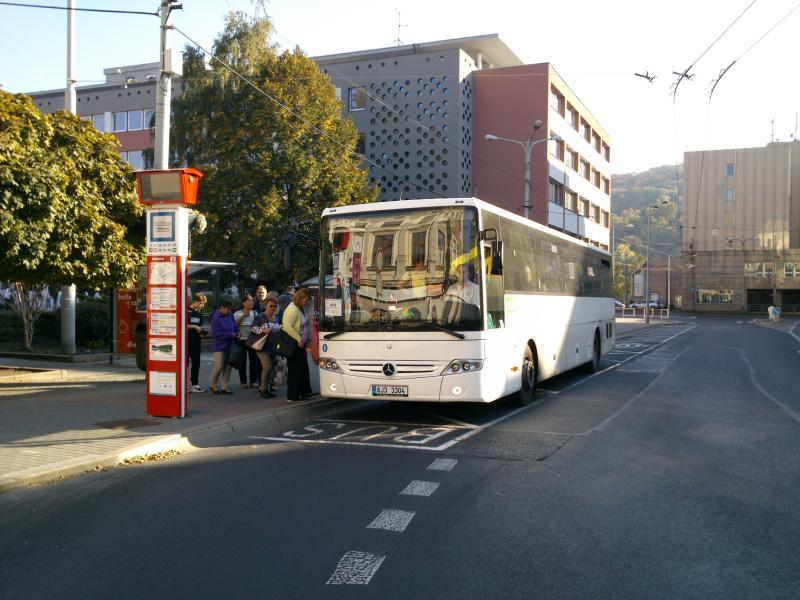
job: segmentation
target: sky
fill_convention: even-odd
[[[772,140],[787,141],[799,134],[797,121],[800,108],[800,80],[797,76],[800,54],[795,41],[800,25],[800,7],[757,44],[758,39],[798,5],[798,0],[628,0],[549,2],[446,0],[371,0],[273,0],[265,4],[276,30],[275,42],[285,48],[299,47],[310,56],[390,47],[399,39],[406,44],[496,33],[524,63],[550,62],[610,135],[613,173],[639,172],[652,167],[682,162],[683,151],[763,146]],[[63,88],[66,77],[66,12],[0,5],[0,83],[7,92],[28,92]],[[149,16],[78,13],[76,66],[78,86],[103,82],[103,68],[157,61],[159,43],[158,18]],[[252,0],[182,0],[183,10],[174,12],[172,22],[202,45],[210,48],[228,10],[256,11]],[[159,0],[75,0],[77,7],[156,11]],[[674,96],[670,94],[676,72],[693,65],[694,79],[683,81]],[[709,101],[711,82],[736,58],[736,62],[720,81]],[[14,0],[20,2],[66,6],[66,0]],[[656,74],[652,83],[635,76],[634,72]],[[182,46],[187,42],[174,32],[173,45]]]

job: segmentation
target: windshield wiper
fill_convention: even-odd
[[[451,335],[460,339],[464,339],[465,335],[447,328],[436,323],[431,321],[426,321],[422,324],[428,325],[435,329],[435,330],[443,332]]]
[[[348,332],[345,330],[341,330],[323,336],[323,339],[327,340],[331,339]]]

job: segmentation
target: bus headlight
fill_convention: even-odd
[[[444,375],[456,374],[462,372],[467,372],[480,370],[482,367],[482,361],[471,359],[458,359],[451,362],[441,374]]]
[[[322,369],[333,372],[341,373],[339,366],[335,359],[320,357],[318,362],[318,366]]]

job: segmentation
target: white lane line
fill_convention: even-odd
[[[402,491],[401,490],[400,495],[409,495],[430,497],[436,490],[441,485],[437,482],[414,480]]]
[[[369,529],[380,529],[397,532],[402,532],[408,527],[416,512],[397,509],[385,509],[366,527]]]
[[[375,574],[386,557],[362,551],[348,551],[343,555],[333,573],[326,584],[331,585],[353,584],[362,585],[367,585]]]
[[[427,470],[442,471],[451,471],[458,461],[456,459],[442,458],[436,458],[427,468]]]

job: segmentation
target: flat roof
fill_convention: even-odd
[[[321,65],[369,59],[383,58],[453,49],[461,49],[474,57],[479,53],[483,54],[485,62],[489,62],[496,67],[514,66],[524,64],[514,53],[496,34],[490,34],[415,44],[406,45],[312,57],[314,61]]]

